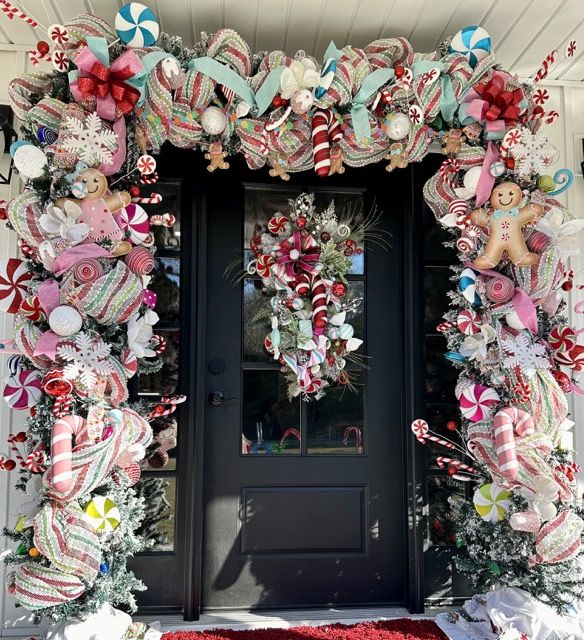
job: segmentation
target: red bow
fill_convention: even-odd
[[[309,274],[317,273],[318,269],[316,265],[320,257],[317,243],[311,234],[302,235],[299,231],[295,231],[291,237],[281,242],[277,246],[277,256],[278,264],[284,266],[287,277],[293,279],[302,271]]]
[[[134,76],[132,69],[127,65],[115,71],[99,62],[96,61],[89,72],[90,75],[78,78],[77,83],[80,91],[85,99],[93,97],[105,98],[108,94],[111,95],[121,113],[125,115],[132,112],[140,96],[139,91],[124,82]]]
[[[517,120],[521,111],[519,105],[525,97],[521,89],[517,89],[510,91],[505,89],[505,81],[501,76],[496,76],[487,82],[475,85],[474,89],[488,105],[484,115],[485,120],[492,122],[498,120],[504,120],[507,125],[513,125]]]

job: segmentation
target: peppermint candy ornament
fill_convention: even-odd
[[[286,230],[289,220],[286,216],[281,215],[277,215],[269,219],[267,226],[269,232],[275,235],[277,235],[285,230]]]
[[[116,220],[121,229],[125,232],[127,238],[134,244],[145,244],[149,241],[150,235],[150,224],[148,216],[145,210],[138,204],[132,203],[124,208],[121,212],[115,215]]]
[[[474,310],[464,309],[459,314],[457,318],[457,326],[462,333],[466,335],[473,335],[480,332],[480,318]]]
[[[256,263],[256,268],[258,275],[263,278],[269,278],[271,275],[271,268],[275,263],[274,259],[270,255],[264,254],[258,257]]]
[[[42,322],[46,320],[46,315],[38,297],[36,296],[29,296],[22,301],[19,310],[22,315],[33,322]]]
[[[156,16],[153,11],[141,3],[135,2],[131,2],[122,6],[116,15],[115,22],[115,27],[117,35],[124,44],[130,48],[140,48],[153,46],[158,38],[160,29]]]
[[[24,370],[20,372],[10,376],[7,380],[3,393],[4,398],[9,407],[19,410],[29,409],[38,403],[41,397],[42,392],[41,387],[41,376],[40,372],[33,370]]]
[[[551,329],[548,340],[550,346],[556,351],[570,351],[576,344],[577,338],[575,330],[571,327],[567,326],[556,326]]]
[[[67,29],[61,24],[56,23],[49,26],[47,30],[47,33],[50,39],[56,44],[60,46],[64,45],[65,43],[69,41],[69,33]]]
[[[494,483],[487,483],[476,489],[473,498],[473,503],[476,510],[479,515],[484,521],[494,523],[501,522],[509,508],[510,504],[511,492]]]
[[[515,290],[514,283],[508,278],[504,276],[495,276],[488,281],[485,287],[485,292],[488,299],[497,304],[503,304],[509,302],[513,297]]]
[[[461,272],[458,284],[458,289],[466,300],[474,306],[477,306],[481,304],[480,298],[476,290],[476,280],[478,273],[470,268],[466,268]]]
[[[497,392],[493,389],[480,384],[472,384],[462,390],[459,401],[462,414],[469,420],[473,422],[479,422],[490,416],[495,405],[500,402],[500,398]]]
[[[429,427],[428,422],[422,419],[414,420],[411,425],[411,429],[415,436],[418,440],[423,439],[425,435],[429,433]]]
[[[67,55],[64,51],[55,51],[53,54],[51,59],[54,69],[60,72],[64,73],[68,71],[70,64],[69,59]]]
[[[119,526],[121,518],[119,510],[115,502],[106,496],[95,496],[86,506],[84,510],[86,521],[92,526],[94,530],[100,533],[109,533],[113,531]]]
[[[468,26],[456,33],[453,38],[449,46],[449,52],[462,54],[468,60],[470,67],[475,68],[479,62],[489,55],[492,49],[492,44],[491,39],[487,31],[483,28],[479,26]]]
[[[156,161],[150,154],[144,154],[140,156],[137,162],[137,168],[141,175],[148,175],[153,173],[156,169]]]
[[[0,311],[8,313],[16,313],[21,305],[24,295],[28,292],[29,284],[32,278],[32,274],[28,271],[25,261],[14,258],[8,258],[10,259],[0,260]]]

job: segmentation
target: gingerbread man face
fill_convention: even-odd
[[[98,169],[90,168],[81,172],[76,180],[85,185],[87,189],[86,195],[86,199],[91,200],[96,200],[101,198],[106,194],[108,187],[107,179]]]
[[[492,192],[490,200],[491,205],[495,210],[506,211],[513,209],[519,205],[523,198],[523,192],[517,184],[509,182],[504,182],[497,186]]]

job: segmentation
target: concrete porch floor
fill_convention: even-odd
[[[258,611],[215,611],[202,614],[198,621],[186,622],[179,616],[165,616],[156,620],[151,617],[135,617],[135,619],[151,624],[157,622],[161,631],[202,631],[220,628],[239,630],[263,628],[287,628],[301,626],[318,626],[327,624],[340,623],[348,625],[368,621],[402,618],[422,619],[433,618],[439,613],[454,609],[456,607],[427,608],[424,614],[410,615],[404,607],[384,607],[364,608],[340,608]],[[41,639],[45,636],[40,629],[0,629],[0,637],[15,640],[28,640],[32,637]]]

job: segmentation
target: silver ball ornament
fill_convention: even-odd
[[[406,114],[399,112],[392,112],[385,117],[383,124],[383,129],[386,135],[391,139],[397,141],[402,140],[408,136],[411,130],[412,122]]]
[[[300,115],[306,113],[312,106],[314,101],[314,97],[311,91],[305,89],[297,92],[293,95],[290,101],[290,105],[294,113]]]
[[[55,308],[49,315],[49,325],[52,331],[56,334],[63,337],[70,336],[80,331],[83,321],[79,312],[73,307],[66,305],[62,305]]]
[[[205,132],[211,135],[219,135],[224,132],[228,122],[226,114],[219,108],[214,106],[208,106],[203,112],[201,116],[201,125]]]

